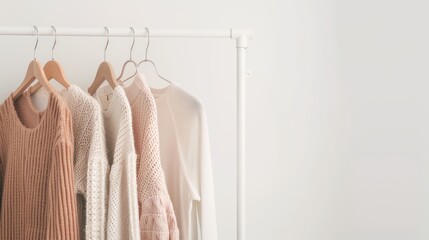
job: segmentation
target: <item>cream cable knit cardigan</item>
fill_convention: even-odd
[[[156,104],[148,86],[140,75],[136,75],[135,79],[131,85],[125,89],[129,101],[132,109],[134,137],[137,155],[137,183],[139,207],[140,231],[142,240],[179,240],[179,233],[172,203],[169,196],[165,181],[164,173],[161,166],[159,143],[158,126]]]
[[[107,208],[107,175],[109,171],[109,166],[106,154],[105,137],[100,106],[97,101],[75,85],[71,85],[67,90],[59,91],[60,94],[65,101],[72,114],[74,143],[74,166],[75,190],[77,197],[77,205],[79,221],[80,239],[105,240]],[[40,88],[40,90],[32,95],[33,100],[36,107],[42,109],[42,105],[46,104],[50,94],[43,88]]]
[[[134,146],[131,109],[124,91],[122,87],[118,86],[114,89],[107,85],[97,89],[95,97],[102,107],[106,139],[107,155],[110,163],[109,188],[108,204],[107,223],[107,235],[106,239],[119,240],[136,240],[140,239],[138,212],[137,194],[136,173],[136,155]]]

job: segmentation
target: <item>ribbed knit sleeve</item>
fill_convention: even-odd
[[[5,172],[3,161],[2,150],[1,145],[2,147],[2,135],[0,131],[0,214],[2,210],[1,210],[3,194],[4,178],[4,170]],[[1,123],[0,125],[1,127]]]
[[[47,199],[48,203],[47,216],[47,239],[57,240],[60,239],[68,240],[73,239],[79,239],[79,234],[77,213],[76,204],[76,198],[73,190],[74,188],[73,159],[73,144],[66,140],[60,140],[53,147],[52,162],[49,175],[48,194]]]
[[[1,205],[3,196],[3,192],[4,178],[4,170],[3,163],[1,161],[1,156],[0,158],[0,207]],[[1,212],[1,206],[0,208],[0,214]]]
[[[1,210],[3,196],[4,178],[5,169],[4,168],[3,157],[3,148],[2,150],[3,143],[2,126],[2,121],[0,118],[0,214],[2,210],[2,208]],[[1,217],[1,213],[0,215]]]
[[[0,207],[2,202],[3,193],[4,177],[4,170],[3,163],[1,161],[1,155],[0,158]],[[1,207],[0,208],[0,214],[1,212]]]

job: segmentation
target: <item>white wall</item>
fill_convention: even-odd
[[[427,1],[348,0],[224,1],[81,1],[40,1],[0,1],[0,25],[24,26],[56,26],[85,27],[108,26],[113,27],[194,28],[253,27],[256,36],[250,43],[248,60],[254,76],[248,80],[248,208],[247,239],[292,239],[296,240],[351,239],[363,240],[382,239],[429,239],[429,174],[429,123],[428,67],[429,61]],[[199,97],[206,106],[211,133],[220,240],[233,240],[236,233],[235,219],[235,106],[235,44],[229,40],[208,40],[152,39],[150,56],[155,60],[161,73]],[[102,58],[105,38],[69,38],[59,37],[55,57],[61,61],[70,80],[84,88],[89,85]],[[5,99],[21,82],[33,53],[34,37],[0,37],[0,99]],[[118,71],[127,58],[130,39],[111,39],[108,57]],[[41,37],[38,52],[39,60],[49,60],[52,38]],[[145,40],[137,38],[135,56],[142,59]]]
[[[342,239],[429,239],[429,209],[428,205],[429,189],[428,161],[429,127],[429,97],[426,90],[429,86],[428,57],[429,52],[427,24],[429,19],[427,12],[429,1],[365,1],[338,1],[336,14],[338,47],[339,51],[338,70],[342,97],[338,111],[341,124],[338,128],[342,141],[338,147],[341,157],[338,194],[340,203]]]

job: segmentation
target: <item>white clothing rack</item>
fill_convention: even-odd
[[[237,120],[236,124],[237,130],[237,210],[237,240],[245,240],[245,229],[246,191],[246,132],[245,91],[246,87],[245,83],[246,77],[246,58],[247,40],[252,38],[254,32],[250,29],[232,29],[224,29],[212,30],[202,29],[198,30],[192,29],[150,29],[150,37],[181,38],[227,38],[236,40],[237,56],[237,70],[236,74],[237,86],[237,96],[236,100],[237,108]],[[104,27],[94,28],[74,28],[56,27],[56,36],[63,36],[100,37],[106,37],[106,31]],[[36,34],[33,27],[0,27],[0,35],[16,35],[35,36]],[[132,35],[130,28],[109,28],[109,37],[131,37]],[[53,36],[54,34],[51,27],[38,27],[39,36]],[[135,37],[147,37],[147,31],[143,28],[135,28]]]

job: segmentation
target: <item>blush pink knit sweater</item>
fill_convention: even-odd
[[[131,106],[132,111],[134,140],[137,157],[137,182],[139,211],[140,233],[142,240],[179,240],[179,233],[172,203],[168,193],[165,181],[164,173],[161,166],[156,103],[150,90],[141,75],[137,75],[130,87],[124,88]]]

